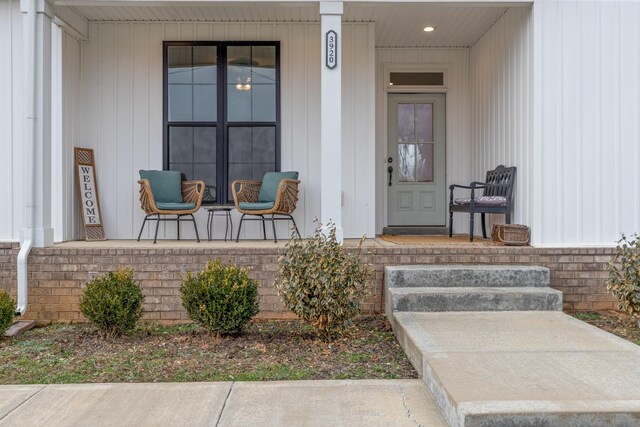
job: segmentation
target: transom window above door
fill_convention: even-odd
[[[279,42],[164,42],[164,169],[181,171],[189,179],[204,180],[206,187],[204,202],[211,204],[225,204],[232,200],[230,185],[236,179],[261,180],[265,172],[280,170],[280,97]]]

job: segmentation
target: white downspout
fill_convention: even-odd
[[[34,229],[36,218],[35,204],[36,192],[36,158],[35,153],[36,113],[36,90],[37,40],[36,36],[37,18],[37,0],[22,0],[27,12],[23,22],[25,26],[25,71],[27,76],[25,86],[26,101],[25,112],[26,116],[24,136],[25,195],[25,225],[23,238],[17,260],[17,304],[16,315],[23,315],[27,309],[28,284],[27,275],[27,265],[28,257],[34,242]]]

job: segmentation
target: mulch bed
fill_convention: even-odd
[[[570,312],[569,314],[578,319],[586,322],[636,344],[640,346],[640,328],[636,320],[626,313],[618,311],[610,310],[609,311],[587,312]]]
[[[145,323],[130,335],[112,339],[101,339],[94,328],[87,324],[55,324],[29,331],[20,337],[0,339],[0,384],[50,383],[137,382],[266,380],[331,379],[417,378],[417,374],[394,337],[384,316],[364,316],[357,319],[355,327],[344,336],[329,343],[320,339],[310,327],[299,321],[280,321],[258,322],[252,324],[242,336],[215,338],[193,324],[165,326]]]

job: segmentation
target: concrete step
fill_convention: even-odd
[[[426,288],[406,287],[404,288],[388,288],[386,297],[387,301],[387,315],[396,312],[425,312],[466,311],[532,311],[562,310],[562,292],[546,287],[512,287],[508,288],[492,287],[486,287]]]
[[[559,312],[547,311],[541,312],[523,312],[395,313],[391,315],[394,332],[412,363],[423,379],[451,427],[527,426],[640,426],[640,365],[628,362],[640,358],[640,347]]]
[[[411,266],[385,266],[385,288],[412,287],[544,287],[550,284],[550,274],[547,268],[536,266],[498,265],[415,265]]]

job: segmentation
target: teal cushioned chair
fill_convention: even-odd
[[[275,220],[291,220],[299,238],[300,234],[292,214],[296,207],[298,199],[298,186],[300,182],[298,178],[298,172],[290,171],[288,172],[267,172],[264,176],[262,181],[237,180],[232,183],[232,191],[236,210],[242,214],[236,240],[238,242],[242,224],[246,215],[260,217],[255,219],[247,218],[245,220],[257,220],[262,221],[264,239],[266,240],[266,231],[265,220],[271,220],[273,229],[274,240],[277,244]],[[265,215],[270,215],[270,218],[265,218]]]
[[[181,172],[175,171],[140,170],[140,196],[141,206],[146,214],[137,240],[140,241],[143,230],[147,220],[157,221],[154,238],[156,244],[159,225],[159,221],[177,221],[177,237],[180,241],[180,221],[192,221],[194,225],[197,241],[200,242],[197,226],[193,215],[201,206],[205,188],[204,182],[199,180],[183,181]],[[167,215],[176,215],[176,218],[166,218]],[[191,218],[182,218],[186,216]]]

